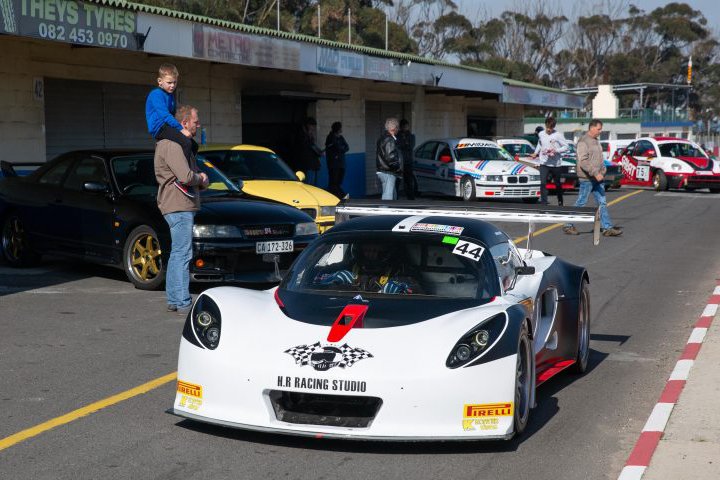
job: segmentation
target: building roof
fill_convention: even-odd
[[[347,50],[358,53],[404,61],[456,68],[482,73],[494,74],[505,78],[506,74],[486,69],[451,63],[426,57],[376,48],[333,41],[313,36],[260,27],[183,12],[160,7],[121,0],[86,0],[88,2],[168,17],[219,27],[246,33],[275,37],[295,41],[311,43],[327,47]]]

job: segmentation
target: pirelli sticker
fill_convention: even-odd
[[[178,380],[177,385],[177,392],[188,396],[202,399],[202,386]]]
[[[465,404],[463,410],[463,418],[462,425],[464,431],[489,430],[496,430],[499,426],[499,417],[504,417],[513,416],[513,402],[505,403],[483,404]]]

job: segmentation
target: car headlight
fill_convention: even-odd
[[[488,181],[501,182],[503,181],[503,176],[501,175],[487,175],[486,177]]]
[[[674,163],[671,164],[671,169],[674,171],[678,171],[682,168],[680,164]]]
[[[316,223],[312,222],[305,222],[303,223],[297,223],[295,231],[296,235],[300,236],[309,235],[313,235],[318,234],[318,229]]]
[[[540,175],[530,175],[529,178],[530,181],[540,181]]]
[[[193,308],[191,315],[191,324],[196,337],[202,344],[206,348],[213,350],[218,347],[221,331],[221,318],[220,311],[216,303],[209,297],[205,295],[201,295],[198,299]]]
[[[507,324],[507,319],[505,313],[500,313],[480,324],[464,335],[455,345],[449,355],[446,362],[446,366],[452,369],[457,368],[466,364],[490,350],[497,342],[504,331]]]
[[[335,216],[336,207],[334,206],[321,206],[320,209],[320,216]]]
[[[577,172],[577,167],[575,166],[569,166],[568,168],[568,172],[574,174],[578,173]]]
[[[238,227],[230,225],[193,225],[193,238],[243,238],[242,232]]]

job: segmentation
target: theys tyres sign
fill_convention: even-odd
[[[0,0],[0,33],[4,33],[88,46],[137,50],[137,42],[135,34],[137,30],[137,16],[135,12],[114,8],[104,5],[72,0]]]

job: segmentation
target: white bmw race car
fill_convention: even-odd
[[[233,287],[212,288],[199,295],[185,323],[179,353],[177,391],[172,413],[197,421],[259,431],[309,436],[382,440],[451,440],[508,439],[526,428],[538,385],[567,368],[582,373],[588,367],[590,328],[590,295],[586,270],[539,251],[518,248],[502,230],[484,220],[542,222],[594,222],[597,237],[598,225],[594,210],[550,207],[538,212],[506,207],[462,208],[452,203],[423,208],[397,202],[380,206],[362,200],[338,206],[338,224],[305,249],[276,289],[256,291]]]
[[[536,169],[515,161],[512,156],[495,142],[470,138],[448,138],[426,141],[415,149],[413,167],[419,192],[430,193],[461,197],[465,200],[473,200],[481,198],[518,198],[533,204],[540,198],[540,176]]]

